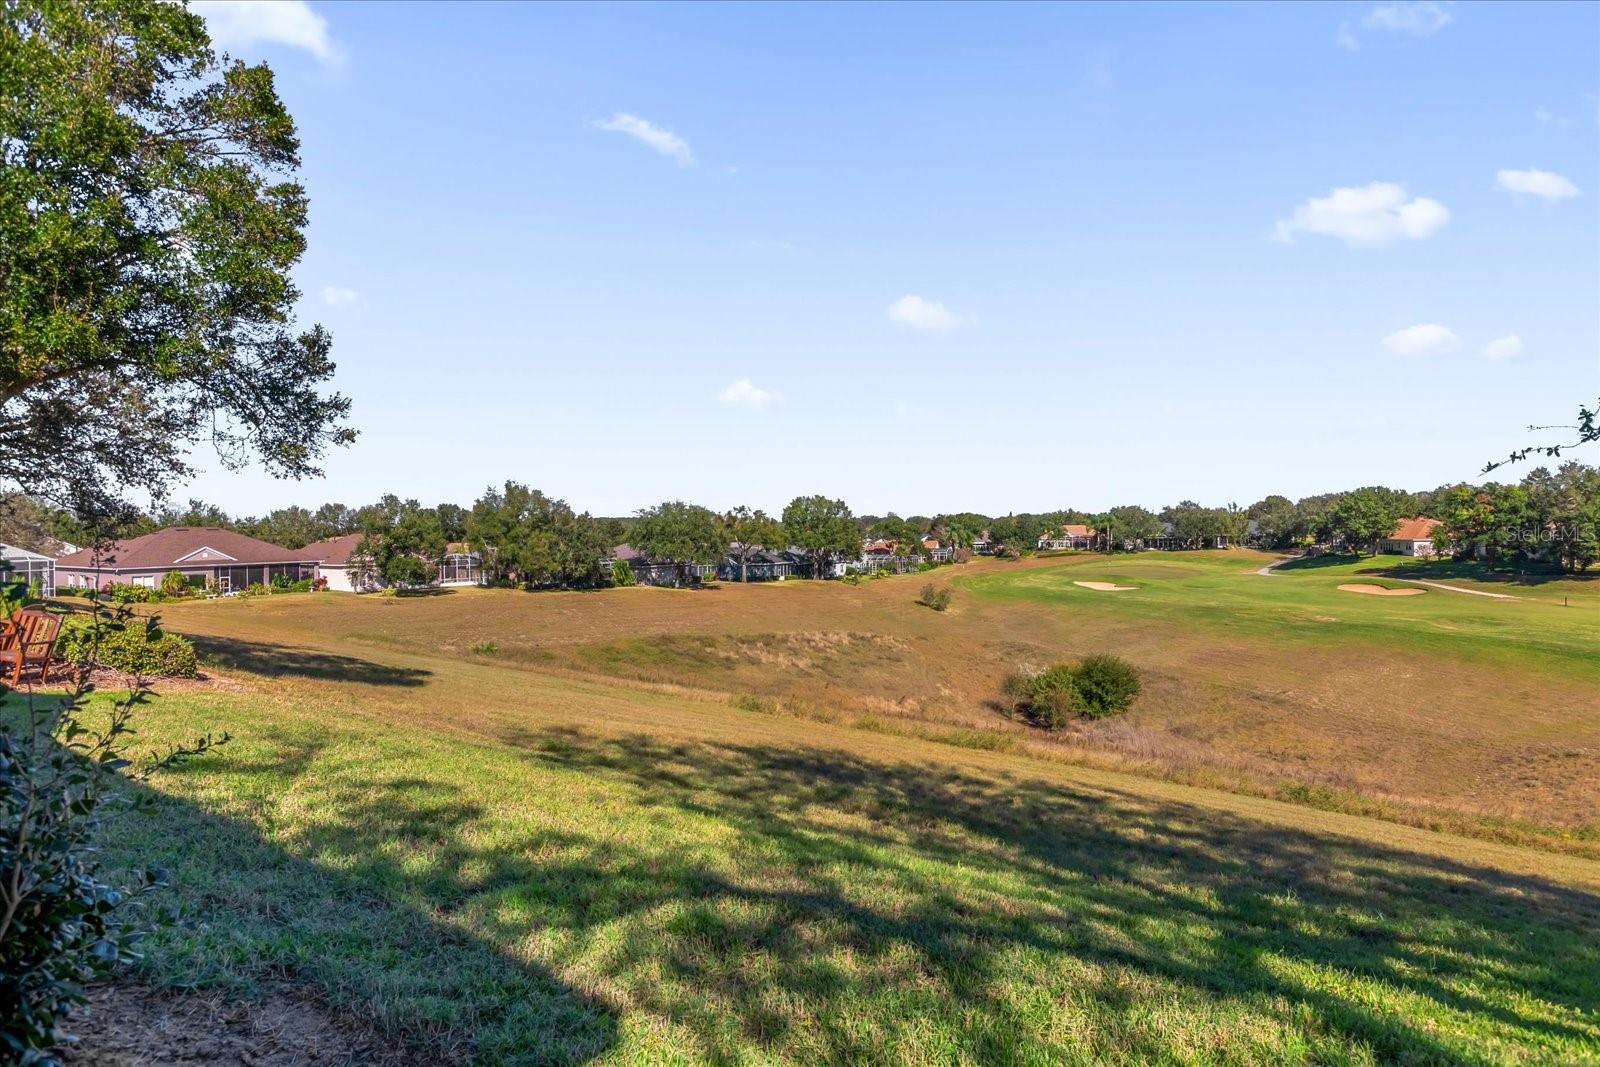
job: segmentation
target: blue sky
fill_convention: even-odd
[[[300,484],[210,467],[185,491],[248,514],[291,503],[364,502],[382,493],[469,504],[487,484],[520,479],[597,514],[624,514],[667,498],[777,509],[799,492],[842,496],[859,512],[1006,511],[1253,500],[1379,483],[1415,489],[1474,477],[1483,460],[1524,442],[1526,424],[1566,421],[1600,390],[1600,4],[581,6],[315,4],[200,6],[227,51],[270,62],[301,131],[312,222],[300,278],[304,317],[333,331],[340,389],[354,397],[359,442],[329,458],[325,480]]]

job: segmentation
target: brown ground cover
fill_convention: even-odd
[[[1094,560],[1033,560],[1012,564],[986,561],[934,573],[935,585],[959,578],[951,610],[933,613],[914,603],[923,575],[860,584],[793,582],[683,591],[641,588],[565,593],[470,590],[414,598],[311,595],[163,606],[168,626],[197,638],[209,663],[278,677],[344,682],[377,694],[397,714],[447,717],[490,701],[511,720],[531,695],[529,673],[560,680],[577,723],[592,715],[600,693],[642,702],[657,688],[719,695],[792,714],[913,730],[993,731],[973,743],[1013,746],[1046,757],[1145,769],[1190,780],[1382,814],[1401,809],[1428,825],[1538,826],[1567,837],[1594,832],[1600,791],[1600,714],[1600,687],[1557,666],[1522,669],[1383,640],[1341,635],[1346,619],[1309,610],[1262,631],[1218,610],[1213,622],[1110,609],[1142,591],[1106,598],[1085,590],[1070,606],[976,595],[966,587],[986,574],[1045,575],[1051,568],[1091,566]],[[1047,737],[1007,717],[994,702],[1001,677],[1021,664],[1043,665],[1102,650],[1123,655],[1143,669],[1147,691],[1129,716]],[[1142,565],[1140,581],[1183,581],[1205,571],[1176,557]],[[1281,582],[1251,574],[1268,557],[1238,551],[1225,559],[1252,582]],[[1485,602],[1441,593],[1387,603]],[[494,653],[471,652],[489,641]]]

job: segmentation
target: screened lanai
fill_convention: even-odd
[[[0,581],[25,581],[42,596],[53,596],[55,592],[55,562],[53,558],[10,545],[0,543],[0,558],[10,570],[0,568]]]

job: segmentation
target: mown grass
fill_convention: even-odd
[[[1285,564],[1269,575],[1250,575],[1242,561],[1226,554],[1188,555],[1179,566],[1155,554],[1082,560],[1070,567],[1002,572],[957,581],[986,597],[1047,602],[1113,618],[1177,620],[1240,640],[1272,639],[1287,651],[1295,644],[1362,646],[1398,649],[1438,659],[1493,663],[1508,670],[1553,673],[1590,682],[1600,681],[1600,586],[1567,583],[1583,592],[1575,606],[1564,610],[1544,598],[1530,599],[1518,588],[1492,587],[1520,599],[1499,600],[1434,589],[1407,598],[1374,597],[1338,590],[1340,584],[1359,582],[1403,589],[1404,583],[1383,580],[1398,577],[1444,578],[1433,564],[1404,557],[1324,557]],[[1072,582],[1091,579],[1138,587],[1132,591],[1108,594],[1076,587]]]
[[[408,714],[429,708],[450,721],[535,700],[565,703],[615,678],[662,689],[751,698],[834,722],[863,720],[912,736],[967,732],[984,744],[997,735],[1034,758],[1074,760],[1267,796],[1306,798],[1317,806],[1593,854],[1600,853],[1600,720],[1591,714],[1600,690],[1600,584],[1569,583],[1588,598],[1502,601],[1435,590],[1399,599],[1338,592],[1342,581],[1387,583],[1434,565],[1390,557],[1317,559],[1261,576],[1264,553],[1226,552],[1106,557],[1088,553],[1016,563],[984,562],[936,571],[931,579],[966,588],[943,616],[915,606],[904,582],[733,584],[706,593],[641,588],[575,593],[468,590],[414,599],[330,595],[162,605],[166,627],[196,637],[210,663],[276,675],[382,682]],[[1067,662],[1110,651],[1138,665],[1147,689],[1128,715],[1047,735],[1007,718],[996,700],[1003,675],[1020,666]],[[1104,594],[1071,583],[1104,578],[1140,588]],[[508,669],[466,678],[448,668],[462,660]]]
[[[1536,1063],[1600,1061],[1600,865],[1113,774],[1055,767],[719,703],[601,691],[561,707],[534,685],[525,704],[425,721],[406,708],[416,688],[302,675],[257,692],[163,696],[143,717],[147,744],[226,727],[238,740],[161,782],[157,817],[123,824],[107,843],[113,861],[166,864],[176,872],[180,923],[151,942],[147,980],[249,989],[257,978],[288,973],[446,1061],[490,1063]],[[435,670],[428,684],[518,673],[476,664]]]

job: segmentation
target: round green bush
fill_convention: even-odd
[[[1002,681],[1002,692],[1014,710],[1042,728],[1049,730],[1062,729],[1073,717],[1100,718],[1125,711],[1139,694],[1141,687],[1136,669],[1114,655],[1088,656],[1076,666],[1061,664],[1036,672],[1028,670],[1013,672]]]
[[[121,629],[104,628],[97,649],[94,645],[92,619],[69,617],[62,629],[56,646],[56,655],[71,663],[82,663],[92,658],[99,667],[151,677],[194,677],[197,670],[197,659],[193,645],[181,636],[147,628],[135,621]]]
[[[1092,718],[1100,718],[1126,711],[1140,693],[1142,688],[1137,669],[1125,661],[1113,655],[1102,654],[1086,657],[1072,672],[1073,684],[1084,714]]]

